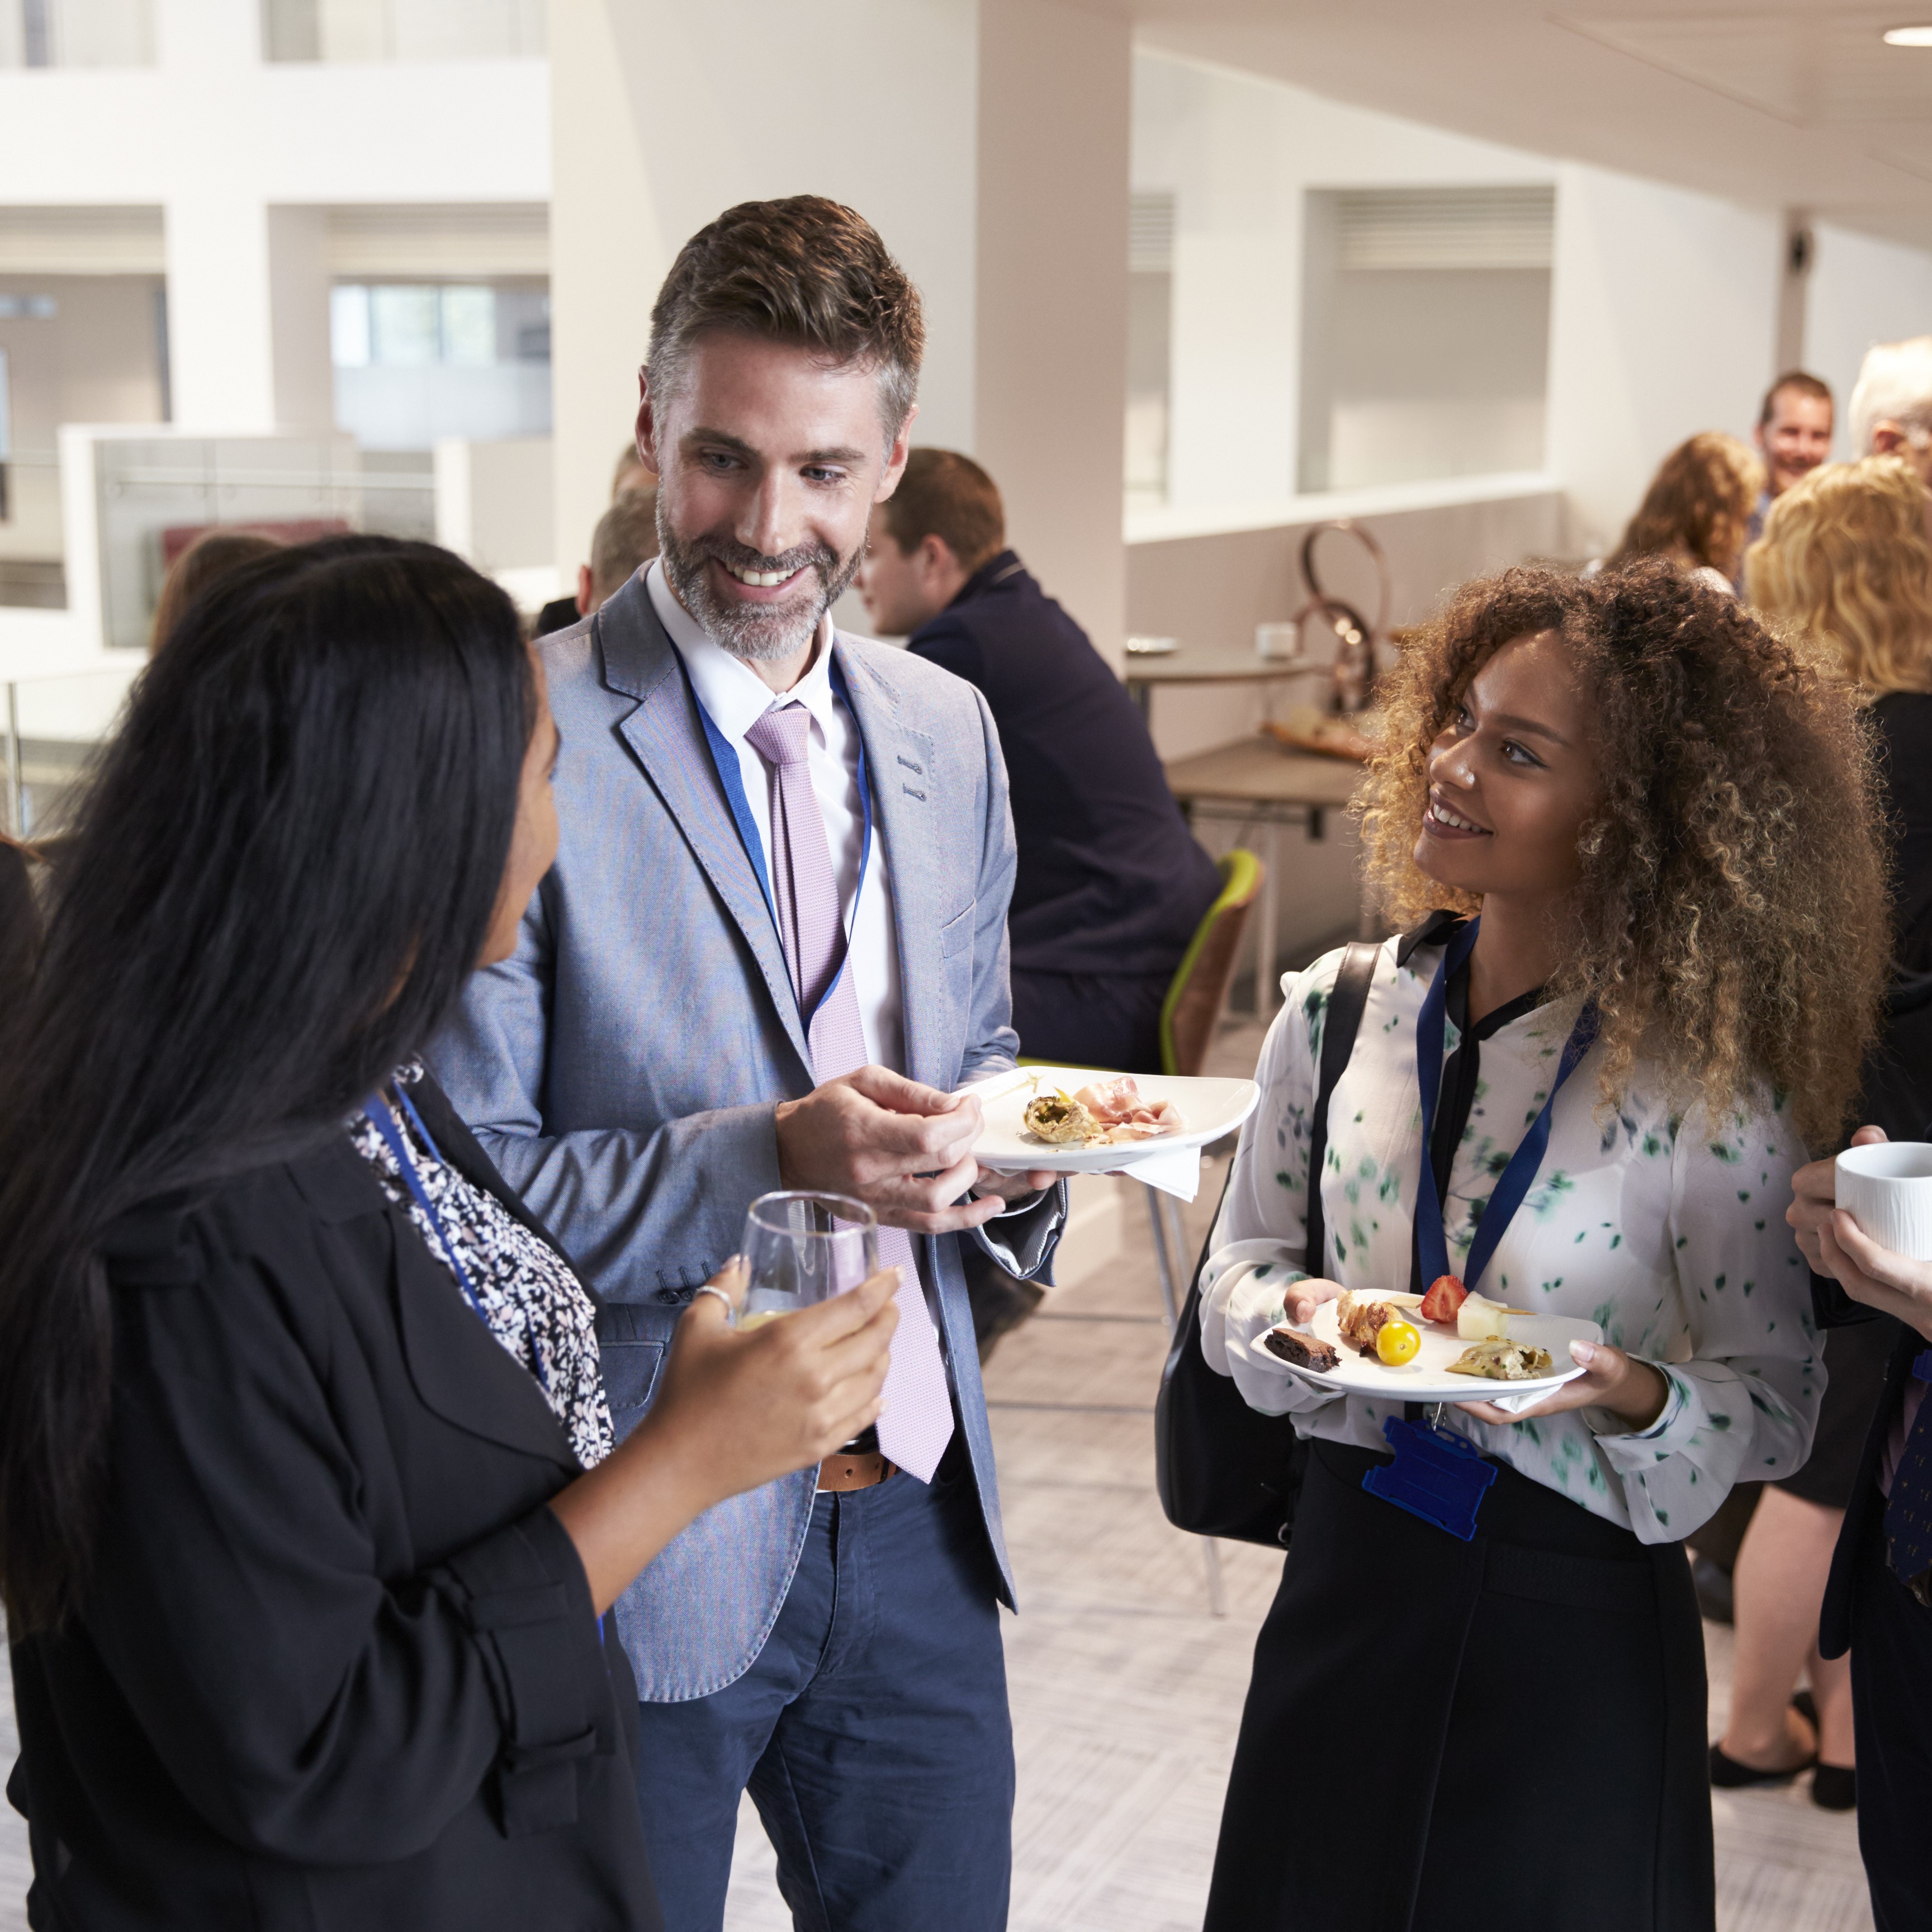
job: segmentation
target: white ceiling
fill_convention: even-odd
[[[1932,21],[1932,0],[1895,0],[1882,5],[1828,0],[1580,0],[1554,10],[1529,0],[1116,0],[1135,19],[1138,44],[1276,77],[1328,95],[1501,142],[1649,176],[1762,206],[1795,208],[1864,231],[1932,248],[1932,50],[1887,47],[1880,37],[1887,26]]]

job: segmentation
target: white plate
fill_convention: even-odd
[[[1138,1090],[1150,1102],[1171,1100],[1186,1124],[1180,1131],[1139,1142],[1089,1147],[1057,1147],[1040,1142],[1023,1127],[1024,1109],[1037,1094],[1063,1090],[1070,1095],[1089,1084],[1119,1076],[1091,1070],[1029,1066],[964,1090],[974,1093],[985,1112],[985,1127],[973,1150],[982,1165],[998,1172],[1111,1172],[1129,1168],[1138,1160],[1206,1146],[1238,1129],[1258,1102],[1259,1089],[1251,1079],[1136,1075]]]
[[[1246,1346],[1250,1360],[1322,1389],[1353,1396],[1376,1396],[1386,1401],[1465,1402],[1510,1398],[1511,1403],[1548,1394],[1586,1372],[1568,1356],[1571,1340],[1600,1342],[1604,1336],[1598,1323],[1573,1317],[1510,1316],[1508,1337],[1545,1348],[1552,1356],[1553,1373],[1528,1380],[1505,1382],[1448,1372],[1448,1365],[1471,1346],[1450,1328],[1423,1321],[1406,1296],[1365,1297],[1398,1301],[1402,1315],[1419,1330],[1421,1345],[1414,1360],[1395,1369],[1363,1357],[1338,1336],[1336,1301],[1322,1304],[1304,1331],[1338,1348],[1342,1360],[1334,1372],[1319,1372],[1288,1363],[1267,1348],[1264,1330]]]

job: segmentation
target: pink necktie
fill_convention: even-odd
[[[770,835],[772,884],[782,944],[802,1013],[812,1013],[808,1036],[814,1079],[821,1083],[863,1066],[867,1060],[854,974],[838,971],[845,953],[837,884],[821,811],[813,790],[807,760],[811,720],[807,708],[796,701],[766,710],[746,734],[746,740],[773,769]],[[880,1226],[878,1244],[880,1264],[899,1267],[902,1280],[896,1298],[900,1318],[884,1389],[886,1408],[877,1426],[881,1450],[891,1462],[929,1483],[953,1432],[953,1420],[944,1364],[919,1276],[910,1239],[904,1231]],[[829,997],[822,997],[836,974],[838,980]]]

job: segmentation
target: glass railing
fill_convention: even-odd
[[[254,528],[294,542],[346,530],[430,541],[436,536],[434,480],[420,452],[360,452],[346,439],[142,437],[138,433],[98,444],[95,471],[100,593],[100,642],[110,649],[144,650],[163,577],[174,558],[203,530],[216,525]]]
[[[57,835],[70,816],[96,753],[117,729],[129,692],[142,667],[137,664],[0,683],[0,776],[4,782],[4,800],[0,800],[0,827],[22,838]]]
[[[547,51],[546,0],[261,0],[262,53],[271,62],[365,62],[542,57]]]
[[[22,68],[140,67],[154,64],[152,0],[0,0],[0,70]]]

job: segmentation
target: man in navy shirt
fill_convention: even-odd
[[[1007,764],[1018,868],[1009,914],[1013,1023],[1025,1055],[1072,1065],[1160,1072],[1160,1010],[1184,951],[1220,888],[1216,866],[1192,836],[1172,795],[1142,713],[1078,623],[1042,590],[1006,544],[998,489],[980,465],[956,452],[914,449],[896,492],[874,510],[859,586],[875,628],[979,688],[991,710]],[[967,1271],[982,1355],[1040,1299],[1031,1285],[993,1280],[991,1263]]]
[[[994,716],[1007,764],[1018,853],[1018,872],[1009,915],[1014,1024],[1027,1056],[1141,1072],[1161,1071],[1158,1024],[1162,1000],[1191,936],[1219,890],[1216,868],[1190,831],[1168,789],[1144,722],[1123,685],[1072,617],[1045,593],[1005,541],[1001,500],[990,477],[969,458],[926,448],[914,451],[897,493],[874,509],[860,587],[874,626],[980,689]]]

